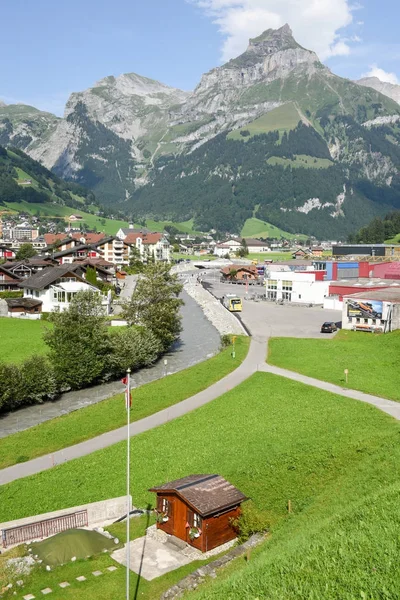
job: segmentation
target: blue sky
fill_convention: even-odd
[[[193,89],[204,72],[245,50],[247,38],[257,35],[269,27],[277,27],[289,21],[296,38],[302,45],[314,50],[336,74],[354,79],[368,73],[378,73],[392,82],[400,81],[400,44],[397,33],[400,11],[397,0],[365,0],[362,5],[350,0],[203,0],[58,0],[15,0],[2,3],[2,34],[0,38],[0,98],[8,103],[23,102],[61,115],[70,92],[83,90],[107,75],[135,72],[187,90]]]

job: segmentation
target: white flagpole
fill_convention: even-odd
[[[127,374],[127,385],[125,393],[125,400],[127,415],[127,483],[127,514],[126,535],[127,539],[126,552],[126,600],[129,600],[130,596],[130,373],[131,371],[128,367]]]

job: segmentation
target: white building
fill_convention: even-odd
[[[329,294],[329,281],[323,281],[324,272],[312,271],[266,271],[266,297],[271,300],[305,304],[319,304],[323,305],[325,299]]]
[[[168,239],[164,234],[157,232],[139,231],[131,229],[129,234],[124,234],[123,240],[124,244],[134,247],[139,251],[141,259],[144,261],[150,260],[154,257],[155,261],[169,262],[171,245]],[[128,230],[119,230],[123,232]]]
[[[267,253],[271,251],[270,247],[264,242],[261,242],[263,241],[257,239],[245,238],[245,239],[249,253]]]
[[[33,298],[42,302],[42,312],[52,312],[56,309],[63,311],[69,307],[69,304],[76,293],[83,291],[91,291],[97,294],[101,294],[100,290],[89,284],[79,275],[75,271],[72,265],[49,267],[24,280],[20,285],[24,292],[24,298]],[[104,299],[103,305],[108,306],[108,301]]]
[[[400,284],[392,285],[393,286],[381,290],[361,291],[357,294],[343,296],[342,322],[342,328],[358,331],[379,332],[387,333],[395,330],[400,329]]]

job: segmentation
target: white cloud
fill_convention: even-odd
[[[269,28],[277,28],[287,23],[291,26],[295,39],[303,46],[316,52],[322,60],[335,55],[348,55],[351,49],[345,37],[338,32],[352,22],[352,10],[361,6],[351,6],[349,0],[187,0],[205,11],[208,16],[217,24],[224,37],[222,49],[222,60],[226,61],[242,53],[246,49],[249,38],[258,36],[265,30]]]
[[[400,82],[397,76],[394,72],[387,72],[376,65],[378,64],[373,64],[368,72],[363,74],[362,77],[376,77],[382,81],[382,82],[386,82],[394,84],[399,84]]]

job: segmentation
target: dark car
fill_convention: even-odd
[[[322,326],[321,327],[321,333],[331,333],[337,331],[337,327],[335,323],[333,322],[324,322]]]

